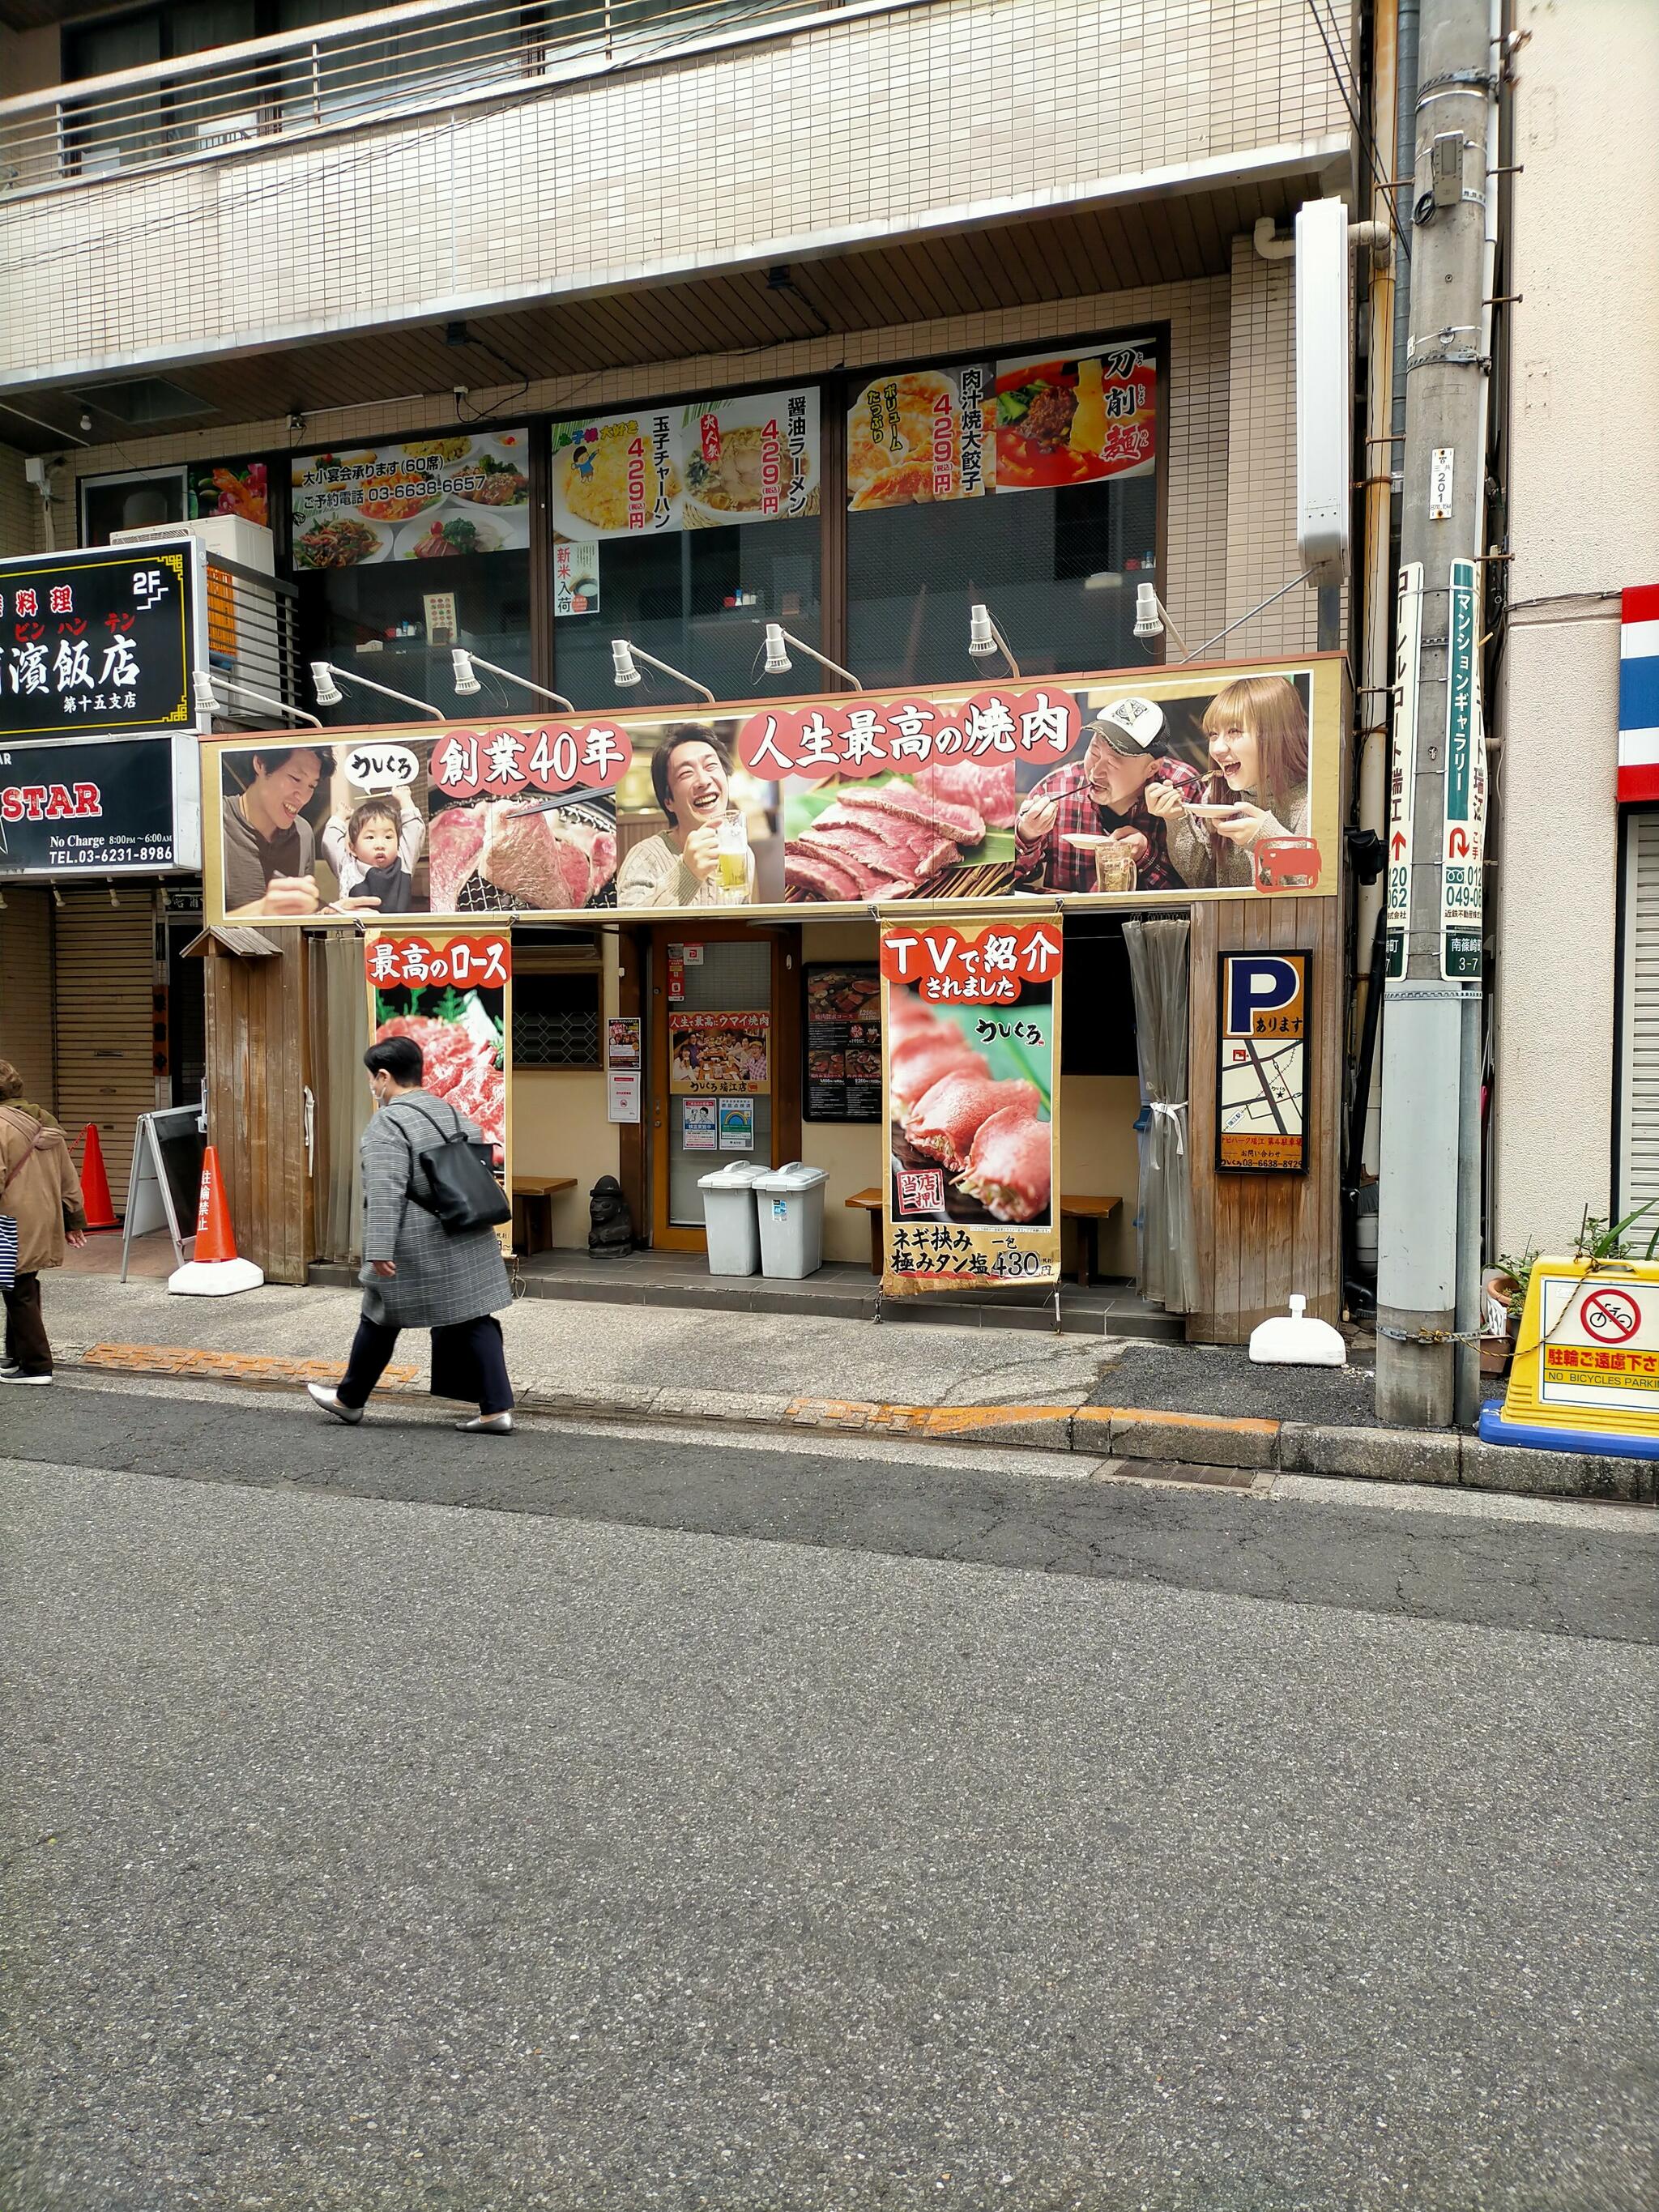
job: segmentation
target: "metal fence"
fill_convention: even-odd
[[[309,31],[246,41],[0,101],[0,198],[52,190],[392,116],[455,100],[533,90],[605,69],[641,65],[720,31],[811,15],[839,4],[841,0],[542,0],[530,6],[418,0]]]

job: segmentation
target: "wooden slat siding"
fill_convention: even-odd
[[[119,886],[118,907],[111,908],[106,885],[95,889],[70,887],[55,913],[53,1029],[58,1117],[70,1133],[78,1163],[82,1130],[95,1122],[115,1209],[125,1209],[137,1120],[157,1104],[153,1060],[153,993],[155,975],[153,899],[149,887]]]
[[[1189,1097],[1194,1171],[1194,1226],[1200,1271],[1200,1306],[1187,1320],[1192,1340],[1242,1343],[1260,1320],[1285,1310],[1292,1291],[1306,1296],[1309,1313],[1333,1322],[1340,1318],[1340,1047],[1342,991],[1340,902],[1334,898],[1226,900],[1194,910],[1192,963],[1193,1018],[1190,1033]],[[1219,1175],[1214,1170],[1218,1041],[1215,1007],[1218,955],[1225,950],[1304,950],[1314,955],[1308,1057],[1307,1176]]]
[[[53,1025],[53,938],[50,894],[45,887],[8,886],[5,909],[0,912],[0,1056],[15,1065],[24,1080],[24,1097],[51,1112],[57,1112]]]
[[[254,961],[218,956],[206,962],[210,1137],[217,1149],[240,1254],[259,1265],[272,1282],[301,1284],[314,1249],[304,1138],[304,1091],[309,1060],[304,945],[301,932],[287,931],[278,957]]]

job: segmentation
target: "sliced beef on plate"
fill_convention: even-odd
[[[990,828],[1009,828],[1014,823],[1016,810],[1015,763],[1012,757],[981,761],[933,763],[915,772],[914,781],[916,789],[940,801],[966,808],[982,816]]]
[[[596,848],[605,842],[614,866],[614,837],[565,808],[548,810],[503,800],[489,805],[479,870],[489,881],[534,909],[556,910],[581,908],[605,878],[595,871]]]
[[[948,1073],[963,1073],[988,1079],[989,1071],[985,1057],[969,1047],[954,1025],[940,1025],[939,1035],[923,1035],[895,1048],[890,1055],[890,1087],[895,1110],[903,1115],[908,1107],[924,1099],[933,1086]]]
[[[796,842],[786,846],[784,866],[785,885],[805,891],[816,898],[834,902],[858,902],[861,895],[857,879],[848,868],[820,854],[803,853]]]
[[[457,806],[438,811],[432,816],[428,836],[428,902],[434,913],[456,912],[462,884],[473,873],[484,842],[483,808]]]
[[[1016,1108],[1028,1117],[1034,1116],[1042,1100],[1036,1085],[1022,1079],[997,1081],[963,1072],[945,1073],[913,1108],[906,1121],[905,1133],[912,1146],[959,1173],[967,1168],[975,1137],[983,1123],[997,1113]]]
[[[975,846],[983,840],[986,824],[983,816],[973,808],[940,800],[903,782],[895,782],[872,791],[844,791],[838,805],[861,812],[870,811],[921,823],[946,836],[963,847]]]
[[[995,1112],[981,1125],[975,1136],[965,1171],[958,1179],[957,1187],[984,1206],[998,1219],[1011,1223],[1026,1223],[1049,1212],[1051,1199],[1052,1124],[1038,1121],[1018,1106]]]

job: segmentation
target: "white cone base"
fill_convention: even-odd
[[[169,1292],[205,1296],[225,1296],[264,1285],[263,1271],[250,1261],[239,1258],[223,1261],[188,1261],[173,1272],[167,1280]]]

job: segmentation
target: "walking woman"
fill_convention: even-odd
[[[354,1426],[388,1362],[403,1327],[425,1328],[432,1332],[431,1390],[437,1396],[474,1401],[480,1413],[455,1425],[467,1432],[507,1433],[513,1429],[513,1397],[496,1312],[510,1304],[510,1288],[498,1241],[489,1227],[451,1233],[422,1200],[431,1194],[419,1156],[458,1132],[480,1142],[478,1128],[451,1105],[422,1089],[422,1052],[411,1039],[399,1036],[371,1045],[363,1057],[378,1109],[361,1138],[365,1206],[363,1306],[346,1372],[335,1391],[312,1382],[307,1389],[321,1411]]]
[[[0,1060],[0,1215],[11,1215],[17,1222],[18,1248],[15,1283],[2,1291],[5,1312],[3,1361],[0,1361],[0,1382],[49,1385],[54,1380],[52,1352],[42,1315],[40,1275],[63,1264],[66,1244],[79,1247],[87,1241],[81,1186],[64,1133],[49,1113],[22,1099],[23,1079],[13,1065]]]

